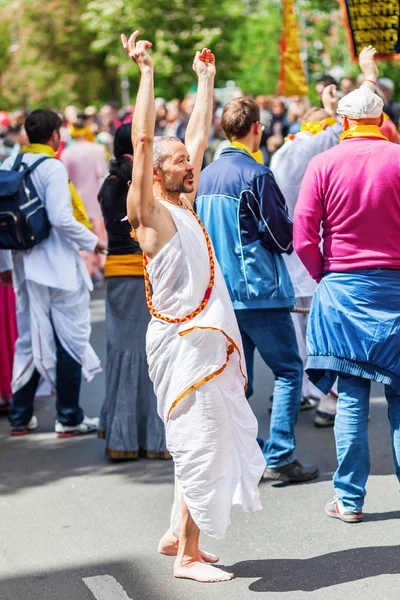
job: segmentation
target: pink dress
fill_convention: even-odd
[[[0,411],[8,406],[12,394],[11,387],[13,360],[15,343],[18,335],[16,316],[15,296],[13,288],[0,283]]]
[[[67,169],[68,175],[75,187],[84,204],[93,228],[93,232],[101,239],[106,242],[107,238],[106,232],[99,202],[97,197],[100,189],[105,178],[108,174],[108,166],[104,146],[95,142],[90,142],[82,140],[76,142],[71,146],[66,148],[63,152],[61,158]],[[103,255],[84,251],[82,253],[91,278],[98,279],[100,276],[100,269],[104,268],[105,258]]]

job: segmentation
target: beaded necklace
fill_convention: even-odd
[[[188,207],[182,203],[181,207],[190,212],[194,216],[202,230],[204,235],[207,247],[210,267],[210,277],[209,284],[207,288],[202,302],[191,314],[178,318],[173,318],[163,315],[157,311],[154,307],[151,294],[151,290],[149,277],[147,269],[148,261],[147,257],[143,252],[144,277],[146,298],[147,304],[151,314],[158,319],[169,323],[178,324],[187,322],[193,319],[205,309],[210,299],[215,280],[215,262],[210,238],[204,226],[195,211]]]

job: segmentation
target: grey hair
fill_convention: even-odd
[[[166,157],[165,147],[164,142],[169,141],[174,141],[181,142],[181,140],[174,136],[155,136],[153,143],[153,163],[154,167],[161,168]]]

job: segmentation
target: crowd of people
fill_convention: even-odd
[[[106,454],[111,460],[174,459],[176,492],[170,528],[160,541],[159,552],[177,557],[173,574],[199,581],[222,581],[233,576],[210,565],[218,559],[198,550],[199,531],[221,538],[229,524],[231,506],[238,503],[248,512],[261,509],[258,487],[259,479],[291,482],[310,481],[318,476],[318,466],[302,464],[297,457],[295,428],[300,410],[316,409],[315,426],[335,427],[338,467],[334,477],[335,499],[324,507],[328,515],[346,522],[361,522],[369,462],[367,429],[370,380],[385,383],[397,476],[400,480],[400,374],[398,366],[399,325],[396,310],[400,257],[396,247],[399,203],[394,174],[400,153],[398,131],[400,113],[391,80],[379,78],[371,46],[360,54],[360,79],[323,77],[316,84],[321,104],[312,107],[307,98],[252,97],[237,93],[223,108],[214,101],[215,58],[209,49],[195,55],[194,67],[198,80],[197,94],[189,93],[183,101],[155,98],[150,43],[138,41],[136,32],[122,45],[142,72],[136,106],[120,112],[115,106],[89,107],[82,112],[71,106],[61,115],[46,109],[0,113],[2,171],[11,172],[22,163],[48,214],[51,230],[46,240],[26,250],[10,250],[0,236],[0,391],[2,411],[8,411],[12,435],[25,435],[37,427],[33,401],[42,380],[56,391],[56,433],[60,438],[96,432],[105,440]],[[107,354],[104,401],[99,419],[85,416],[78,402],[82,375],[89,381],[101,368],[90,342],[90,291],[105,282]],[[256,348],[275,376],[268,440],[257,437],[257,422],[250,407],[254,388],[254,356]]]
[[[72,105],[67,107],[62,111],[56,111],[62,120],[60,146],[56,154],[59,159],[66,148],[72,147],[78,138],[84,137],[88,142],[97,142],[104,147],[107,160],[113,158],[113,144],[116,131],[123,123],[131,123],[134,110],[134,105],[121,108],[116,102],[99,107],[91,106],[81,109]],[[253,98],[259,106],[261,122],[264,126],[260,148],[263,163],[268,166],[274,153],[283,145],[288,137],[299,133],[304,121],[304,116],[312,106],[308,96],[294,96],[286,98],[275,95],[260,95]],[[168,101],[161,97],[156,97],[155,136],[175,136],[184,141],[187,126],[195,104],[196,92],[188,92],[183,99],[176,98]],[[24,124],[29,112],[21,107],[9,112],[0,109],[0,164],[10,156],[16,156],[21,147],[28,144]],[[205,153],[203,166],[207,165],[218,158],[228,142],[221,125],[223,106],[214,98],[213,115],[208,146]],[[393,141],[396,136],[394,124],[397,132],[400,119],[400,105],[394,100],[395,84],[390,78],[379,78],[377,92],[384,101],[384,113],[391,120],[386,134],[390,132]],[[364,75],[357,77],[344,76],[338,81],[330,75],[322,75],[315,84],[315,92],[321,98],[323,90],[329,85],[335,85],[339,99],[362,83]],[[246,95],[244,91],[234,89],[232,99]]]

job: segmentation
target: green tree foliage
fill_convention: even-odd
[[[82,106],[120,99],[120,78],[127,75],[131,84],[131,102],[134,102],[139,72],[122,50],[119,37],[121,32],[129,34],[134,27],[154,43],[153,53],[156,71],[156,94],[166,98],[181,97],[196,83],[191,68],[194,52],[205,46],[212,47],[217,57],[217,86],[233,79],[243,91],[254,94],[272,94],[276,90],[279,73],[279,43],[282,25],[282,0],[48,0],[44,3],[34,0],[0,0],[0,108],[9,109],[23,104],[29,107],[46,106],[62,108],[71,103]],[[313,99],[314,84],[320,75],[330,71],[337,76],[358,73],[358,65],[351,60],[343,19],[338,0],[295,0],[299,23],[304,59]],[[400,70],[392,63],[385,61],[380,63],[381,74],[395,79],[400,94]]]
[[[264,94],[274,94],[276,90],[279,76],[280,63],[279,56],[279,49],[282,26],[282,9],[280,0],[256,0],[250,4],[245,26],[237,29],[234,35],[234,43],[240,56],[240,61],[232,75],[234,81],[244,91],[253,95]]]
[[[299,20],[305,57],[306,70],[309,81],[310,95],[312,100],[316,101],[315,83],[323,74],[330,73],[338,80],[344,75],[355,75],[359,73],[357,62],[352,62],[344,22],[343,13],[337,0],[299,0]]]
[[[7,68],[10,60],[9,49],[11,45],[11,36],[9,28],[9,24],[4,20],[0,20],[0,73],[4,74]]]
[[[83,17],[89,29],[95,37],[92,50],[107,53],[107,64],[118,67],[121,74],[128,75],[133,83],[138,84],[138,68],[128,60],[122,49],[119,37],[120,33],[129,34],[133,28],[141,30],[143,38],[153,41],[152,54],[155,62],[156,80],[155,78],[156,94],[170,98],[175,96],[180,97],[196,82],[191,67],[195,50],[210,46],[216,54],[218,63],[218,77],[225,80],[237,63],[238,56],[236,49],[232,43],[234,31],[244,23],[244,5],[242,0],[173,0],[113,0],[91,0]]]
[[[81,18],[82,13],[86,7],[86,0],[46,0],[45,5],[35,0],[13,0],[0,7],[0,16],[1,28],[8,33],[8,38],[0,34],[7,68],[3,73],[0,92],[2,99],[2,106],[10,106],[26,105],[32,108],[45,105],[58,107],[73,103],[83,104],[105,95],[104,55],[92,53],[90,48],[93,38],[84,25]]]

